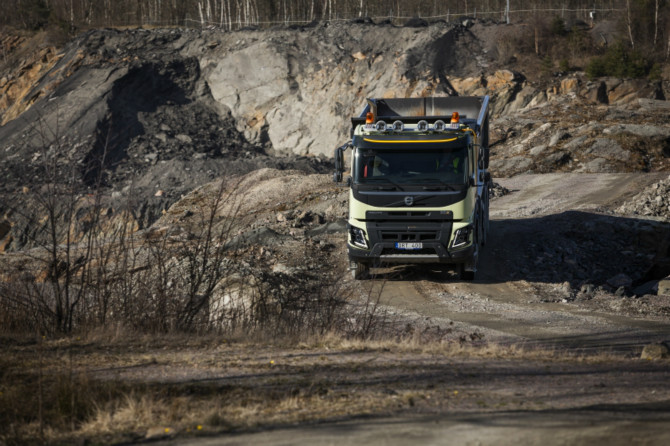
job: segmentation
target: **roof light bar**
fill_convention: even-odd
[[[441,120],[438,120],[433,123],[433,130],[435,131],[442,132],[445,130],[446,126],[445,122]]]
[[[416,123],[416,127],[410,127],[410,130],[421,132],[445,132],[449,130],[459,129],[461,125],[459,119],[458,112],[454,112],[452,116],[450,124],[445,123],[445,121],[440,119],[430,124],[425,120],[420,120]],[[382,133],[389,132],[403,132],[405,129],[405,123],[401,120],[396,120],[391,124],[390,124],[383,120],[379,120],[375,123],[371,123],[375,116],[369,112],[366,116],[366,122],[365,129],[368,131],[374,131]]]

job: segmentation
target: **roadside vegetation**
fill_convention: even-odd
[[[104,444],[174,436],[208,435],[301,423],[332,421],[358,416],[395,414],[419,410],[427,414],[446,406],[460,410],[540,409],[550,402],[546,395],[547,383],[566,378],[550,370],[583,369],[577,375],[587,382],[645,364],[610,354],[584,356],[533,348],[464,342],[446,342],[434,333],[409,332],[399,338],[375,341],[351,339],[336,335],[313,336],[306,340],[254,339],[242,334],[235,336],[174,334],[157,336],[132,331],[111,329],[92,332],[83,337],[0,338],[4,353],[0,361],[0,440],[5,444],[60,444],[84,441]],[[543,380],[542,390],[524,391],[523,396],[488,390],[489,384],[475,377],[487,375],[510,380],[515,371]]]
[[[273,414],[303,403],[288,389],[271,395],[252,386],[240,389],[197,384],[194,377],[173,386],[116,376],[114,370],[180,366],[188,355],[207,353],[209,366],[218,367],[251,359],[244,355],[252,352],[319,343],[321,339],[375,339],[395,336],[385,312],[379,306],[380,294],[371,291],[360,299],[341,278],[347,272],[322,261],[297,279],[272,270],[257,254],[259,247],[244,237],[250,221],[240,210],[241,191],[235,176],[201,186],[180,203],[184,210],[177,224],[158,224],[140,230],[139,206],[134,202],[132,188],[128,189],[124,207],[110,207],[102,186],[107,148],[103,148],[92,162],[83,165],[67,157],[69,144],[57,136],[55,145],[40,147],[38,169],[24,171],[26,186],[19,200],[13,195],[0,200],[0,213],[25,224],[24,251],[4,253],[0,265],[0,344],[4,353],[0,361],[0,445],[71,442],[74,437],[107,442],[140,438],[154,425],[177,426],[180,431],[219,430],[288,421],[285,416]],[[274,360],[250,360],[244,370],[273,368]],[[303,259],[317,258],[312,245],[304,247]],[[152,353],[156,348],[171,352],[160,360]],[[305,401],[318,401],[320,396],[309,393]],[[338,406],[341,414],[349,410],[344,402]],[[318,411],[306,419],[319,419]]]

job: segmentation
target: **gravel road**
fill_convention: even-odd
[[[402,315],[427,321],[429,325],[448,325],[464,332],[477,333],[480,338],[492,341],[542,345],[584,350],[607,349],[638,351],[644,344],[669,340],[670,318],[667,312],[668,299],[656,295],[636,296],[629,292],[619,296],[607,281],[623,272],[641,282],[653,262],[655,245],[661,242],[659,237],[647,247],[643,242],[637,250],[630,247],[626,253],[619,248],[620,238],[629,239],[643,231],[668,233],[667,223],[614,215],[607,212],[648,185],[662,178],[667,174],[547,174],[543,175],[523,175],[497,181],[512,192],[492,202],[491,233],[479,263],[477,280],[471,283],[444,279],[439,271],[431,271],[419,266],[380,270],[375,285],[382,288],[382,301]],[[587,293],[581,291],[589,286],[600,291]],[[576,247],[572,239],[588,241]],[[589,251],[592,245],[597,252]],[[650,226],[640,230],[640,225]]]
[[[665,384],[668,376],[667,361],[656,363],[638,359],[642,345],[670,340],[670,304],[667,297],[632,293],[635,283],[614,289],[611,278],[624,273],[634,282],[642,282],[657,255],[655,249],[667,250],[668,222],[617,215],[611,210],[666,174],[615,174],[599,175],[555,174],[519,176],[498,181],[512,192],[492,202],[492,231],[479,266],[477,281],[468,283],[446,278],[443,272],[424,267],[396,267],[377,270],[374,280],[355,282],[362,294],[380,294],[386,311],[426,327],[447,327],[442,332],[459,333],[470,342],[489,342],[604,355],[611,353],[625,360],[583,364],[578,361],[539,364],[435,357],[437,371],[425,389],[455,384],[447,377],[451,372],[465,377],[480,406],[468,407],[441,399],[433,409],[415,410],[403,415],[372,417],[272,429],[207,438],[179,439],[179,444],[206,445],[371,444],[557,445],[628,444],[662,445],[669,444],[670,402]],[[510,407],[508,402],[520,399],[536,402]],[[622,237],[630,245],[628,254],[620,247]],[[492,407],[484,400],[497,397],[500,402]],[[498,366],[507,371],[501,374],[487,373]],[[571,237],[579,242],[577,246],[569,244]],[[176,444],[172,440],[156,444]],[[407,376],[410,383],[418,378]]]

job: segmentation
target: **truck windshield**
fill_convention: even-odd
[[[410,185],[429,184],[439,184],[462,185],[466,184],[467,178],[467,147],[445,149],[432,149],[428,150],[420,149],[401,150],[395,149],[357,149],[353,170],[354,182],[358,184],[377,184],[384,183]]]

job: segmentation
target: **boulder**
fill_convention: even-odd
[[[503,176],[510,176],[526,172],[530,169],[533,164],[532,160],[523,156],[515,156],[507,159],[496,159],[492,158],[490,162],[491,169],[496,175]]]
[[[605,82],[589,82],[580,92],[580,96],[584,98],[589,102],[596,104],[607,104],[609,101],[607,94],[607,86]]]
[[[570,138],[571,135],[567,132],[562,130],[560,130],[557,132],[551,137],[548,146],[552,147],[558,144],[558,142],[566,139]]]
[[[265,288],[268,285],[264,283],[253,274],[246,272],[241,272],[229,275],[220,281],[216,286],[209,301],[209,322],[215,326],[219,326],[224,325],[231,315],[247,313],[258,303],[261,298],[267,295]]]
[[[491,91],[495,91],[507,88],[513,87],[517,82],[519,76],[513,72],[509,70],[498,70],[491,75],[486,77],[486,84],[487,88]]]
[[[621,273],[615,276],[614,276],[607,280],[607,284],[613,288],[628,287],[632,286],[632,280],[627,274]]]
[[[589,149],[584,152],[597,157],[621,161],[629,160],[631,155],[629,151],[622,148],[616,141],[606,138],[598,138]]]
[[[666,138],[670,138],[670,128],[667,126],[659,126],[651,124],[618,124],[609,127],[603,130],[603,134],[610,135],[615,135],[623,133],[629,133],[640,137],[655,138],[655,137]]]
[[[607,97],[610,104],[614,103],[621,104],[632,104],[636,103],[638,99],[642,98],[655,99],[662,99],[662,89],[659,93],[659,85],[656,83],[651,83],[643,79],[610,79],[605,80],[607,87]]]
[[[537,156],[544,152],[548,147],[546,144],[541,144],[543,145],[539,145],[532,148],[529,153],[533,156]]]
[[[658,283],[658,289],[657,294],[660,295],[666,295],[670,296],[670,276],[669,276],[664,279],[660,280]]]
[[[568,142],[564,144],[562,148],[565,150],[574,151],[579,149],[588,139],[588,137],[583,135],[575,138]]]
[[[466,78],[454,78],[450,79],[450,82],[453,87],[459,94],[464,96],[477,95],[477,93],[485,92],[486,90],[483,86],[483,79],[480,77],[470,77]]]
[[[513,100],[505,107],[505,113],[515,112],[524,108],[530,105],[534,101],[537,96],[543,93],[531,86],[526,85],[515,95]]]
[[[579,79],[572,77],[561,80],[560,89],[560,93],[563,94],[575,93],[578,91],[580,83]]]
[[[559,150],[547,156],[543,161],[546,164],[555,167],[561,166],[569,162],[571,158],[570,154],[566,152]]]
[[[586,163],[576,170],[578,172],[592,173],[611,172],[612,169],[607,160],[603,158],[599,157]]]
[[[361,61],[366,59],[366,55],[359,51],[352,54],[352,58],[357,61]]]
[[[668,358],[670,354],[668,347],[662,343],[656,344],[649,344],[644,347],[641,354],[640,358],[648,360],[658,360]]]

